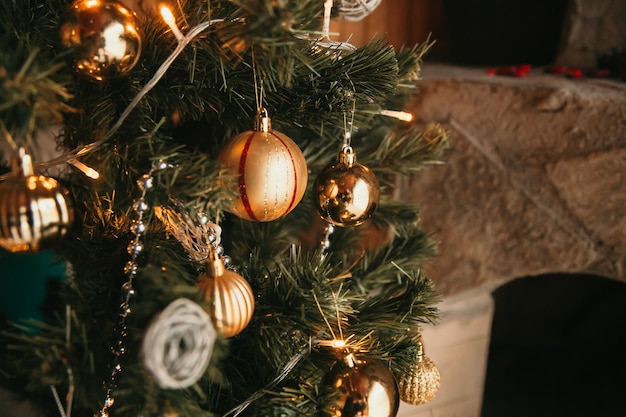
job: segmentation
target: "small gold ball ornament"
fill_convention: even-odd
[[[218,156],[230,175],[238,176],[236,197],[231,208],[232,213],[245,220],[261,222],[273,221],[291,212],[301,200],[306,190],[308,175],[305,158],[297,144],[291,139],[282,133],[271,129],[271,121],[265,108],[259,108],[255,119],[254,130],[241,133],[232,139]]]
[[[73,66],[77,72],[93,80],[100,81],[113,77],[126,75],[138,62],[142,46],[142,41],[137,26],[135,16],[131,11],[119,2],[112,0],[76,0],[69,8],[64,23],[60,29],[61,42],[65,47],[73,49],[72,54]]]
[[[416,405],[424,404],[430,401],[437,395],[440,385],[440,374],[438,369],[430,358],[424,355],[422,342],[420,341],[418,345],[418,350],[415,364],[412,366],[410,374],[404,376],[398,379],[398,383],[401,400],[409,404]]]
[[[240,333],[248,324],[253,316],[255,301],[252,289],[246,279],[234,272],[226,269],[222,260],[212,249],[206,263],[208,270],[199,277],[199,285],[205,299],[210,302],[211,308],[210,314],[214,325],[218,333],[225,337],[232,337]]]
[[[378,206],[380,193],[379,184],[374,174],[370,169],[356,161],[356,154],[350,146],[344,146],[340,153],[337,161],[330,164],[319,174],[315,181],[313,197],[315,206],[323,219],[337,226],[348,227],[360,225],[371,216]]]
[[[331,406],[331,416],[336,417],[393,417],[397,415],[400,400],[397,384],[391,371],[383,364],[371,358],[363,358],[357,359],[351,351],[333,366],[329,374],[324,377],[323,383],[337,391],[336,401]]]
[[[12,158],[12,176],[0,183],[0,246],[11,252],[38,251],[42,245],[51,240],[62,237],[70,226],[73,220],[73,208],[68,191],[53,178],[34,174],[31,156],[21,149],[18,156]]]

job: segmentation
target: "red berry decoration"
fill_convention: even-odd
[[[568,68],[566,72],[566,75],[571,78],[581,78],[583,77],[583,73],[581,69],[577,68]]]

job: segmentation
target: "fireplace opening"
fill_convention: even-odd
[[[592,275],[549,274],[516,279],[498,288],[493,292],[494,312],[482,406],[482,417],[547,417],[562,416],[575,417],[600,416],[604,417],[623,416],[626,409],[626,290],[626,283]]]
[[[544,65],[553,63],[558,52],[568,0],[528,0],[524,1],[506,0],[445,0],[443,4],[448,32],[443,34],[449,44],[450,62],[461,65],[502,65],[523,64]],[[435,38],[439,40],[440,32],[434,32]]]

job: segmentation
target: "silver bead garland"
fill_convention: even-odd
[[[141,239],[147,228],[144,219],[144,214],[150,208],[145,199],[148,192],[154,185],[153,173],[170,166],[163,161],[159,160],[154,163],[148,173],[143,175],[136,183],[142,194],[133,201],[133,209],[135,216],[131,223],[130,229],[134,237],[127,247],[127,252],[130,256],[130,260],[125,265],[123,269],[127,279],[121,288],[121,301],[118,312],[119,320],[115,330],[117,340],[111,347],[113,357],[109,380],[104,382],[105,392],[105,398],[101,407],[94,417],[109,417],[109,410],[113,405],[115,400],[112,392],[116,387],[117,376],[122,372],[121,358],[126,352],[125,340],[128,335],[126,319],[132,311],[130,303],[132,298],[135,294],[135,290],[132,283],[139,271],[137,260],[144,248]]]
[[[330,237],[334,231],[334,225],[330,223],[329,223],[325,226],[324,231],[324,236],[320,243],[321,247],[323,251],[327,251],[329,250],[331,245],[330,238]]]

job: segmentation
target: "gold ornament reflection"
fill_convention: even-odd
[[[330,164],[319,174],[315,181],[313,198],[316,207],[323,219],[337,226],[347,227],[360,225],[371,216],[378,206],[379,198],[379,184],[373,172],[365,166],[357,162],[355,155],[350,148],[345,148],[340,155],[338,161]]]
[[[73,221],[73,208],[67,190],[53,178],[40,175],[32,175],[33,171],[32,162],[29,155],[22,151],[20,156],[12,159],[13,170],[12,176],[0,183],[0,246],[11,252],[36,251],[48,240],[58,238],[64,235]]]
[[[107,78],[119,76],[126,74],[137,64],[140,55],[142,43],[136,23],[134,14],[122,4],[111,0],[76,0],[69,9],[65,21],[60,30],[61,41],[64,46],[72,49],[73,66],[80,73],[94,80],[101,81]]]
[[[399,393],[395,379],[389,368],[379,362],[372,359],[356,359],[352,353],[348,353],[342,360],[337,362],[326,376],[323,381],[336,391],[335,401],[331,406],[331,416],[336,417],[396,417],[399,405]]]

